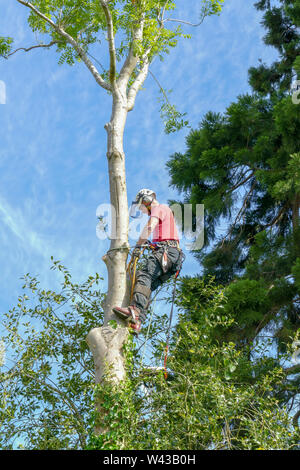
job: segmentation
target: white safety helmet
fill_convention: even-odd
[[[132,203],[130,211],[130,216],[134,218],[138,218],[142,216],[141,212],[139,210],[139,206],[142,204],[146,206],[146,207],[151,205],[151,203],[155,200],[156,196],[156,195],[154,191],[150,189],[141,189],[137,194],[135,199]]]
[[[137,194],[135,199],[135,203],[138,204],[150,205],[153,201],[155,199],[156,195],[154,191],[150,189],[141,189]]]

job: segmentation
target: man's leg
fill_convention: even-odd
[[[168,251],[168,256],[171,262],[171,265],[167,273],[163,272],[160,261],[163,251],[159,250],[149,255],[142,268],[136,273],[136,282],[134,287],[132,305],[126,308],[114,307],[113,309],[115,313],[125,319],[129,319],[137,333],[140,331],[141,323],[145,320],[148,308],[151,292],[158,288],[165,281],[175,273],[174,268],[178,262],[179,258],[179,251],[175,248],[170,248]]]
[[[149,303],[151,292],[157,288],[161,284],[160,277],[163,273],[159,261],[155,255],[151,253],[147,259],[143,267],[137,272],[136,281],[133,294],[133,300],[132,304],[137,307],[140,311],[140,316],[141,322],[145,320]]]
[[[163,249],[150,254],[141,270],[137,272],[136,282],[133,295],[133,300],[132,304],[140,310],[140,314],[139,314],[141,321],[145,320],[149,303],[151,292],[155,291],[160,286],[172,276],[175,272],[174,268],[178,262],[179,258],[179,249],[170,247],[168,250],[168,257],[171,264],[168,272],[164,274],[161,266],[160,259],[163,253]]]
[[[135,283],[131,305],[126,308],[118,307],[114,307],[113,310],[116,314],[125,320],[130,319],[130,325],[136,334],[138,333],[141,327],[141,322],[145,320],[148,306],[153,284],[162,274],[162,270],[158,259],[151,253],[144,263],[143,267],[136,272],[136,283]]]

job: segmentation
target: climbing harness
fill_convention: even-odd
[[[131,286],[130,303],[133,297],[134,289],[136,281],[136,271],[138,259],[138,257],[134,256],[135,257],[132,256],[127,266],[127,271],[129,275],[131,282]],[[144,252],[146,248],[153,250],[157,249],[155,244],[151,242],[148,242],[140,246],[141,248],[140,255],[141,257]],[[137,246],[133,247],[136,248],[136,247]]]

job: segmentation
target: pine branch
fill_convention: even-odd
[[[295,365],[283,370],[283,372],[287,375],[292,375],[296,374],[300,372],[300,364],[297,364]]]

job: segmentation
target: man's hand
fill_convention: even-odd
[[[137,246],[146,244],[150,235],[159,222],[159,219],[156,217],[150,217],[150,218],[144,228],[138,241],[137,242]]]
[[[141,247],[137,245],[134,249],[132,253],[132,258],[139,258],[141,253]]]

